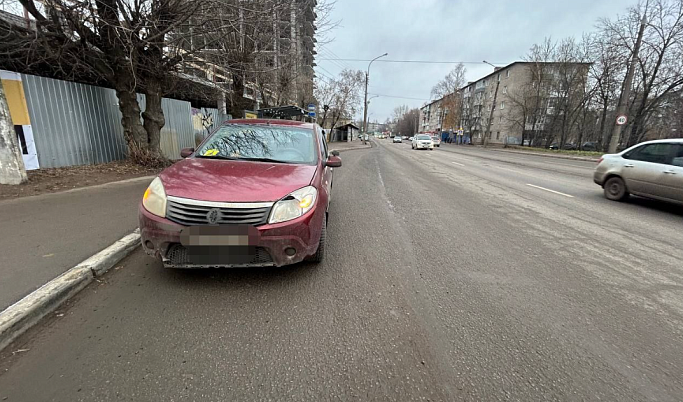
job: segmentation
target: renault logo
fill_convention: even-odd
[[[212,208],[214,209],[209,210],[206,216],[209,224],[215,224],[219,221],[220,217],[220,209],[218,208]]]

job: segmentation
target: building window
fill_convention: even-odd
[[[502,100],[500,108],[503,109],[505,108],[505,102],[503,101]]]
[[[501,74],[499,73],[497,77],[498,82],[500,82],[501,78]]]
[[[499,116],[499,123],[502,123],[502,116]]]
[[[502,93],[505,94],[507,94],[507,86],[504,86]]]
[[[500,132],[497,132],[496,136],[496,140],[499,140],[500,136]]]
[[[510,76],[510,70],[507,70],[506,73],[506,78],[509,78]]]

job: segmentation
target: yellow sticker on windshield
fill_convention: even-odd
[[[204,152],[203,156],[215,156],[220,152],[216,149],[209,149]]]

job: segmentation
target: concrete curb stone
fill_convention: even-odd
[[[67,300],[84,288],[98,276],[103,274],[139,246],[140,239],[139,228],[130,234],[125,236],[108,247],[78,264],[10,306],[0,313],[0,351]]]

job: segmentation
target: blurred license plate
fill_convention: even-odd
[[[237,264],[249,262],[255,253],[259,240],[259,233],[257,228],[247,225],[235,225],[233,226],[197,226],[185,228],[180,234],[181,244],[187,248],[190,262],[196,264]]]
[[[201,246],[254,246],[258,244],[259,238],[259,233],[257,228],[249,225],[234,225],[229,226],[194,226],[185,228],[181,233],[180,237],[182,245],[186,247]]]

